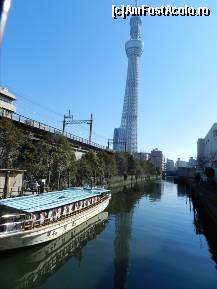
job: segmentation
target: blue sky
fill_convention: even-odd
[[[121,19],[115,20],[111,18],[111,5],[130,4],[130,1],[110,0],[75,1],[71,0],[15,0],[11,10],[2,49],[1,78],[1,86],[6,86],[13,92],[17,94],[17,112],[60,128],[62,115],[70,109],[76,119],[87,119],[92,111],[94,118],[94,140],[105,145],[107,138],[112,138],[114,128],[120,125],[127,69],[127,59],[124,48],[125,43],[129,38],[129,19],[125,20]],[[156,6],[171,4],[181,6],[187,4],[196,6],[208,6],[213,14],[209,17],[143,17],[142,35],[145,45],[144,52],[141,59],[140,76],[139,118],[138,136],[139,150],[148,152],[152,149],[157,147],[163,151],[166,157],[174,159],[178,157],[185,159],[196,154],[196,143],[198,137],[204,137],[213,123],[217,120],[217,0],[186,0],[162,1],[156,0],[139,1],[145,5]],[[84,125],[67,129],[77,135],[88,136],[88,128]]]

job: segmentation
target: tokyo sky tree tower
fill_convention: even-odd
[[[131,28],[130,33],[131,39],[125,43],[125,48],[128,59],[128,68],[126,84],[124,100],[121,124],[120,128],[116,128],[114,131],[113,146],[114,151],[126,151],[130,153],[137,152],[137,130],[138,108],[138,92],[139,70],[139,59],[143,53],[144,44],[140,36],[140,27],[142,24],[141,18],[138,16],[132,16],[130,20],[130,24]]]

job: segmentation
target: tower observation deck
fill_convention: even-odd
[[[130,24],[131,28],[130,33],[130,40],[126,42],[125,47],[126,52],[128,59],[128,67],[124,101],[122,114],[121,125],[119,128],[114,128],[114,142],[113,149],[120,152],[122,151],[126,151],[130,153],[137,152],[137,133],[138,111],[138,94],[139,72],[139,59],[143,52],[144,44],[141,39],[140,32],[140,27],[142,24],[141,18],[138,16],[132,16],[130,20]]]

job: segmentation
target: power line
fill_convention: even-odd
[[[20,99],[17,100],[19,106],[19,104],[23,107],[19,108],[27,112],[32,118],[36,116],[37,115],[41,116],[46,119],[47,118],[49,117],[49,121],[52,122],[59,123],[57,124],[62,124],[62,120],[59,120],[55,119],[55,120],[51,117],[48,116],[50,115],[45,115],[40,112],[36,111],[35,113],[35,109],[33,112],[31,106],[29,106],[26,102],[27,98],[25,97],[20,98],[20,95],[18,95]],[[83,135],[83,132],[74,127],[68,131],[73,133],[72,134],[74,133],[74,131],[79,134]],[[28,99],[28,102],[33,103],[33,102]],[[55,113],[56,114],[60,115],[61,114]]]
[[[17,102],[21,104],[23,107],[23,105],[27,107],[27,110],[30,114],[35,115],[35,114],[40,116],[40,115],[45,118],[48,118],[48,115],[46,115],[46,116],[39,112],[32,111],[32,107],[31,109],[26,103],[24,104],[22,100],[23,100],[37,106],[46,111],[56,115],[57,116],[61,119],[61,120],[54,119],[50,117],[49,117],[49,121],[60,124],[61,123],[62,123],[62,118],[63,118],[62,114],[61,114],[46,106],[38,103],[38,102],[31,100],[28,96],[24,95],[13,89],[14,94],[18,97]],[[93,135],[96,136],[95,138],[95,140],[97,136],[97,139],[101,138],[99,139],[103,140],[106,144],[107,142],[107,137],[101,135],[93,131]],[[79,130],[74,126],[70,131],[74,131],[79,134],[84,135],[84,132]],[[89,131],[87,127],[84,124],[80,124],[80,125],[85,131]]]
[[[34,118],[38,116],[43,118],[44,119],[49,119],[50,122],[55,123],[59,125],[63,122],[62,121],[55,119],[51,116],[48,114],[44,114],[39,111],[33,110],[31,106],[30,106],[25,102],[24,102],[19,99],[17,102],[17,108],[22,111],[24,111],[24,113],[28,115],[32,118]]]
[[[19,97],[22,98],[31,103],[34,105],[35,105],[47,111],[49,111],[49,112],[54,114],[62,118],[62,114],[59,113],[48,107],[44,105],[42,105],[38,103],[37,102],[32,100],[28,97],[23,95],[23,94],[18,93],[18,92],[13,90],[14,94]]]
[[[93,135],[97,136],[102,139],[106,141],[107,142],[108,137],[103,136],[99,134],[94,131],[93,132],[92,131]],[[81,127],[82,125],[84,129],[87,130],[88,130],[88,128],[81,124]]]

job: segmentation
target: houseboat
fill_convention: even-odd
[[[4,199],[0,201],[0,251],[25,247],[38,244],[52,240],[71,230],[96,215],[105,210],[109,203],[111,196],[110,191],[103,188],[78,187],[80,188],[70,188],[66,190],[46,193],[36,195],[26,196]]]

